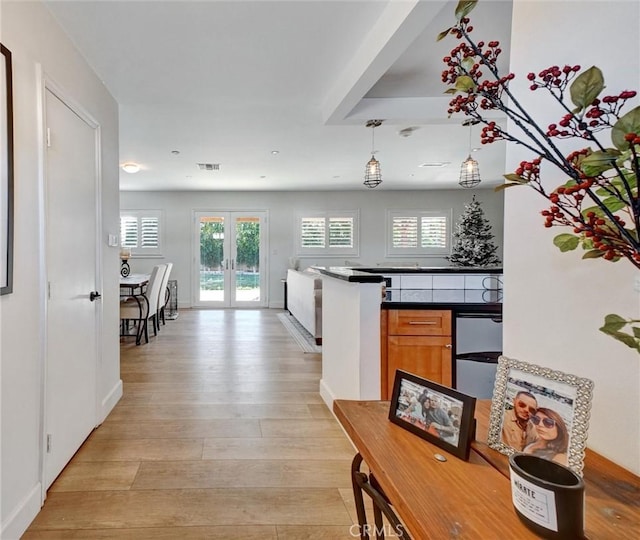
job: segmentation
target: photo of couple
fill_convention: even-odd
[[[401,384],[396,416],[438,438],[454,446],[458,445],[460,429],[460,421],[463,407],[463,403],[433,390],[424,387],[405,379]]]
[[[512,376],[508,381],[501,432],[502,443],[518,452],[535,455],[568,466],[568,451],[570,439],[573,398],[569,389],[564,393],[559,393],[557,389],[540,386],[529,381]]]

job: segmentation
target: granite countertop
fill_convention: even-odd
[[[409,274],[413,273],[418,274],[432,274],[436,273],[459,274],[502,274],[502,268],[452,267],[424,267],[410,266],[404,267],[400,266],[396,267],[329,267],[313,266],[312,268],[325,275],[350,282],[371,283],[375,283],[384,281],[382,274]]]

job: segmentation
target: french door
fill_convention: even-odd
[[[249,211],[215,212],[205,212],[197,211],[194,217],[195,228],[194,307],[263,307],[267,306],[266,282],[266,255],[265,242],[266,212]]]

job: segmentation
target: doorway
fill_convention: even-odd
[[[267,220],[266,212],[254,211],[229,211],[225,212],[214,211],[210,212],[195,212],[194,297],[194,307],[263,307],[267,306],[266,282],[266,238],[265,229]]]
[[[96,425],[97,421],[98,322],[101,316],[101,303],[96,288],[100,282],[98,230],[99,226],[98,198],[100,133],[98,124],[76,106],[72,106],[62,93],[47,81],[44,93],[44,115],[46,132],[45,153],[45,190],[46,316],[43,477],[45,490],[49,487]]]

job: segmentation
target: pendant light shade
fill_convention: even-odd
[[[481,180],[479,170],[478,162],[471,157],[471,144],[472,126],[478,122],[474,120],[469,120],[462,125],[469,125],[469,157],[462,163],[460,173],[459,184],[465,188],[473,188],[480,184]]]
[[[379,161],[375,159],[374,154],[375,154],[374,139],[374,129],[382,124],[382,120],[370,120],[366,123],[366,127],[372,128],[372,154],[371,158],[366,164],[364,184],[365,185],[370,188],[375,188],[382,182],[381,169]]]

